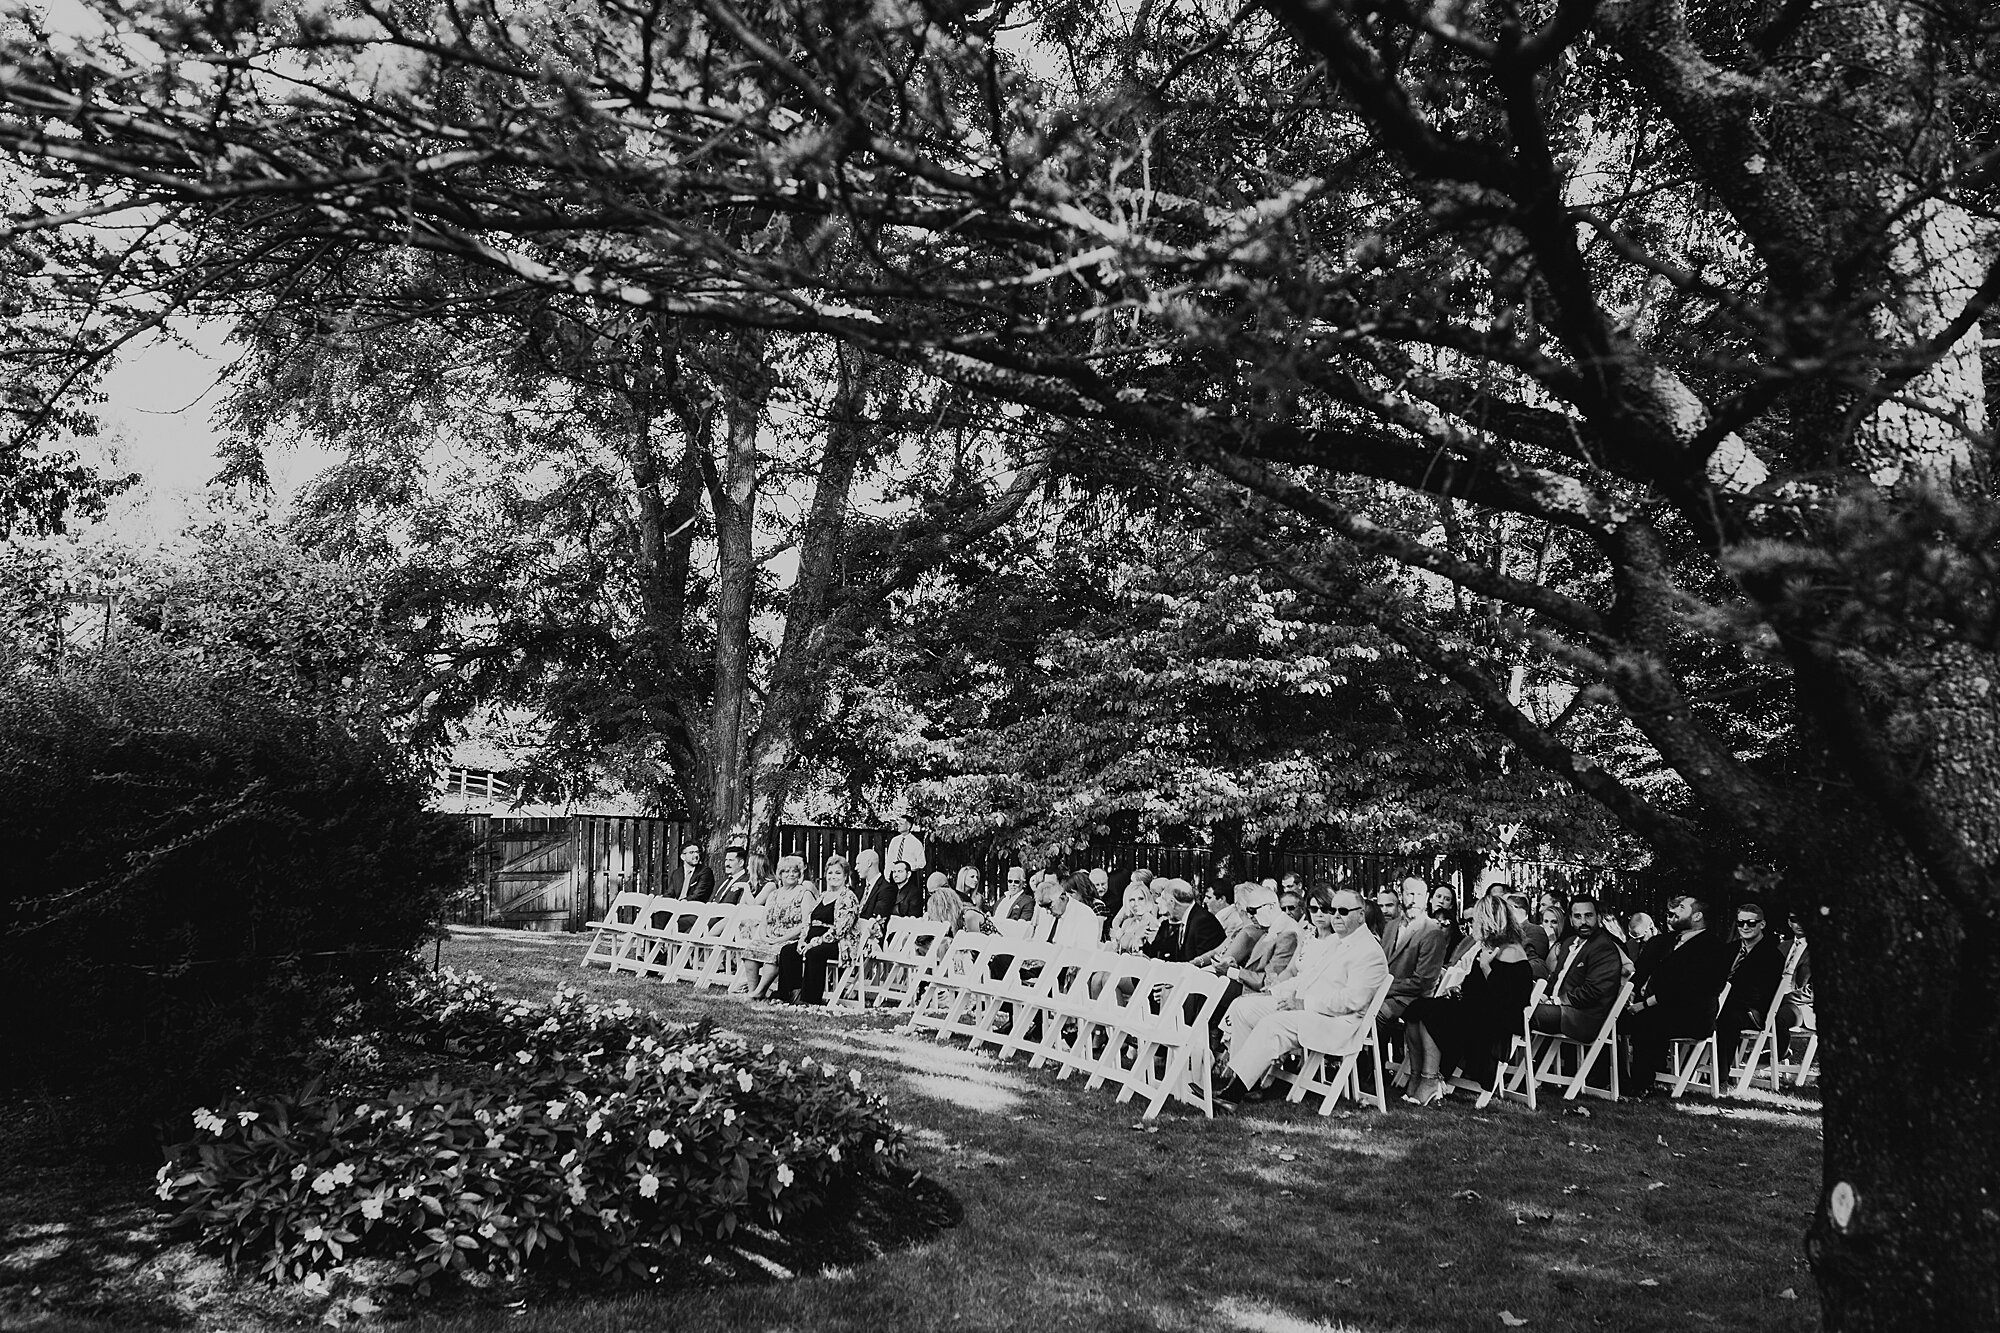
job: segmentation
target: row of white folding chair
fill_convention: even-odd
[[[1488,1086],[1462,1078],[1451,1079],[1453,1087],[1477,1093],[1475,1109],[1485,1109],[1497,1096],[1518,1097],[1532,1110],[1537,1103],[1536,1082],[1525,1075],[1532,1070],[1535,1050],[1532,1018],[1537,1007],[1544,1000],[1549,983],[1547,979],[1536,980],[1520,1017],[1519,1030],[1511,1036],[1508,1052],[1496,1065],[1492,1081]]]
[[[761,913],[753,906],[664,899],[651,904],[633,946],[610,964],[613,971],[626,970],[703,987],[730,984],[735,958],[744,941],[744,932],[754,926]]]
[[[964,1038],[975,1051],[991,1046],[1003,1058],[1024,1051],[1034,1068],[1054,1060],[1062,1077],[1084,1071],[1092,1088],[1110,1080],[1120,1084],[1120,1102],[1143,1095],[1146,1119],[1155,1118],[1168,1099],[1178,1096],[1211,1115],[1208,1025],[1227,983],[1206,970],[1102,950],[984,936],[959,937],[929,977],[908,1029]]]
[[[929,918],[896,916],[886,920],[879,943],[866,929],[860,936],[861,946],[854,957],[842,959],[828,1002],[836,1006],[878,1007],[905,1010],[915,1006],[923,983],[938,967],[951,940],[951,932],[943,923]]]
[[[1312,1093],[1321,1096],[1319,1115],[1328,1116],[1343,1093],[1351,1096],[1357,1105],[1372,1099],[1378,1110],[1387,1111],[1385,1073],[1376,1021],[1396,978],[1386,974],[1363,1014],[1360,1025],[1345,1044],[1338,1049],[1317,1047],[1310,1039],[1302,1039],[1302,1063],[1298,1074],[1288,1076],[1292,1085],[1287,1100],[1296,1104]],[[1374,1089],[1372,1096],[1361,1090],[1359,1074],[1364,1057],[1373,1059]],[[1326,1074],[1329,1067],[1334,1070],[1330,1077]]]
[[[593,933],[580,964],[584,967],[596,962],[614,966],[636,943],[639,932],[647,923],[653,904],[667,900],[657,896],[635,891],[624,891],[615,895],[604,918],[585,925]]]

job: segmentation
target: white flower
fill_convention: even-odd
[[[329,1174],[337,1185],[347,1185],[353,1182],[355,1173],[354,1168],[351,1164],[343,1162],[334,1167]]]
[[[607,1208],[600,1211],[601,1220],[607,1225],[616,1225],[620,1219],[620,1215],[617,1210]]]
[[[362,1201],[360,1210],[364,1218],[371,1221],[380,1220],[384,1214],[385,1208],[384,1200],[380,1197],[371,1197]]]
[[[879,1155],[885,1151],[886,1145],[883,1139],[879,1138],[874,1141],[873,1152]]]
[[[664,1147],[668,1140],[668,1136],[663,1130],[656,1128],[649,1132],[647,1139],[648,1146],[656,1150]]]
[[[799,1066],[802,1071],[812,1068],[814,1062],[811,1056],[807,1055],[802,1058]]]
[[[306,1227],[301,1233],[302,1239],[309,1243],[320,1241],[324,1236],[324,1229],[320,1226],[316,1224]]]
[[[523,1066],[531,1064],[533,1059],[532,1055],[529,1051],[524,1050],[517,1052],[515,1059],[517,1063]]]
[[[483,1238],[492,1239],[498,1234],[496,1226],[492,1222],[488,1222],[481,1225],[478,1229],[478,1234]]]
[[[858,1089],[861,1085],[862,1081],[861,1071],[857,1068],[850,1071],[849,1077],[852,1086]]]
[[[239,1125],[246,1125],[259,1119],[259,1113],[253,1110],[245,1110],[237,1112],[236,1117]]]
[[[418,1191],[414,1186],[405,1184],[397,1190],[397,1196],[399,1200],[408,1201],[416,1197]]]
[[[736,1119],[736,1114],[733,1109],[725,1108],[722,1113],[722,1123],[726,1126],[733,1125]]]
[[[172,1180],[162,1176],[155,1190],[156,1196],[163,1201],[171,1198],[174,1191]]]
[[[657,1176],[649,1172],[642,1175],[638,1183],[638,1188],[641,1198],[652,1199],[657,1196],[660,1182]]]
[[[323,1195],[331,1193],[337,1185],[332,1172],[322,1172],[313,1179],[310,1187],[314,1193]]]
[[[831,1161],[838,1163],[842,1160],[842,1154],[839,1146],[836,1144],[829,1147],[828,1154]]]
[[[795,1178],[792,1170],[788,1164],[780,1163],[776,1169],[775,1177],[778,1188],[782,1189],[791,1185]]]
[[[227,1122],[218,1115],[205,1108],[196,1108],[193,1114],[193,1123],[198,1130],[221,1136],[227,1127]]]
[[[413,1113],[407,1110],[393,1122],[393,1127],[399,1131],[408,1132],[413,1128]]]
[[[595,1137],[601,1129],[603,1122],[600,1114],[593,1112],[587,1120],[585,1125],[586,1137]]]
[[[545,1111],[546,1118],[553,1122],[559,1120],[567,1108],[567,1103],[560,1100],[552,1100],[546,1104]]]
[[[568,1196],[574,1205],[582,1205],[588,1197],[586,1189],[580,1181],[573,1181],[568,1188]]]
[[[307,1173],[308,1168],[302,1163],[295,1166],[290,1174],[290,1179],[295,1182],[304,1178]]]
[[[775,1048],[774,1044],[766,1043],[762,1048],[761,1055],[768,1056],[774,1052]]]
[[[746,1094],[752,1091],[753,1080],[749,1070],[739,1070],[736,1080],[741,1091]]]

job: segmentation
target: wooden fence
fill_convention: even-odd
[[[616,894],[626,891],[662,893],[671,885],[680,846],[697,832],[691,823],[646,817],[595,815],[543,818],[466,815],[481,840],[453,920],[463,924],[502,924],[547,931],[574,930],[603,915]],[[1230,872],[1255,879],[1297,872],[1308,884],[1371,890],[1415,874],[1433,885],[1451,884],[1463,903],[1492,881],[1505,880],[1522,890],[1595,891],[1615,910],[1660,910],[1658,882],[1648,873],[1562,862],[1489,860],[1472,869],[1443,858],[1367,853],[1298,853],[1249,849],[1239,854]],[[1105,842],[1068,857],[1065,864],[1075,867],[1140,868],[1205,884],[1218,873],[1213,848]],[[778,853],[802,856],[814,878],[828,856],[839,854],[851,861],[864,849],[883,851],[892,835],[884,830],[788,825],[778,829]],[[1013,856],[997,852],[963,855],[947,845],[932,843],[932,870],[977,863],[985,884],[1002,883]]]

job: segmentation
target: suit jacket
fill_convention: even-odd
[[[1564,949],[1551,957],[1552,976],[1560,974],[1563,981],[1555,997],[1558,1003],[1581,1010],[1602,1013],[1611,1007],[1623,982],[1625,957],[1614,936],[1600,929],[1579,942],[1573,937]]]
[[[1283,978],[1294,971],[1293,964],[1301,938],[1298,929],[1281,929],[1268,930],[1252,945],[1249,955],[1241,966],[1246,973],[1255,974],[1256,984],[1242,983],[1245,990],[1270,991]]]
[[[751,886],[747,874],[740,874],[734,878],[726,881],[711,894],[708,901],[716,904],[731,905],[744,901],[750,896]]]
[[[862,886],[860,917],[865,920],[886,919],[895,914],[897,894],[895,885],[884,875],[878,875],[870,882]]]
[[[1350,1041],[1359,1027],[1361,1014],[1389,972],[1379,941],[1363,927],[1345,936],[1329,936],[1305,942],[1299,955],[1295,974],[1275,987],[1272,995],[1281,1001],[1296,995],[1303,1011],[1298,1021],[1298,1034],[1321,1049],[1337,1050]]]
[[[1531,974],[1537,980],[1546,980],[1554,975],[1550,957],[1554,950],[1554,944],[1545,928],[1538,923],[1531,921],[1523,924],[1523,947],[1529,958]]]
[[[1172,921],[1163,922],[1153,939],[1141,951],[1148,956],[1176,962],[1187,962],[1214,949],[1224,941],[1223,927],[1202,903],[1193,904],[1181,930],[1177,932]]]
[[[1046,911],[1037,912],[1034,939],[1068,946],[1093,947],[1103,941],[1104,921],[1085,903],[1078,899],[1070,898],[1059,918]]]
[[[713,897],[715,890],[715,880],[712,868],[705,863],[697,866],[691,874],[683,867],[677,867],[672,878],[673,885],[677,891],[675,895],[683,900],[705,902]]]
[[[908,880],[896,891],[894,915],[914,917],[923,915],[927,894],[925,875],[913,872]]]
[[[1443,967],[1450,940],[1447,934],[1434,919],[1426,918],[1402,918],[1388,924],[1382,942],[1388,967],[1394,980],[1380,1012],[1382,1018],[1398,1018],[1413,1000],[1430,994]]]
[[[1652,999],[1648,1010],[1658,1010],[1658,1017],[1652,1021],[1667,1024],[1669,1029],[1688,1032],[1706,1031],[1715,1018],[1717,994],[1728,979],[1730,957],[1724,950],[1728,943],[1719,940],[1714,931],[1706,930],[1690,938],[1677,933],[1649,940],[1634,976],[1634,1000]]]
[[[1760,1026],[1776,995],[1785,959],[1785,950],[1768,930],[1745,957],[1737,946],[1725,952],[1725,975],[1731,990],[1726,1006],[1719,1015],[1718,1030],[1727,1035]]]

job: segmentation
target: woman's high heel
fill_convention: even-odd
[[[1447,1086],[1437,1077],[1423,1077],[1418,1080],[1410,1093],[1402,1097],[1401,1101],[1418,1106],[1430,1106],[1442,1101],[1448,1091]]]

